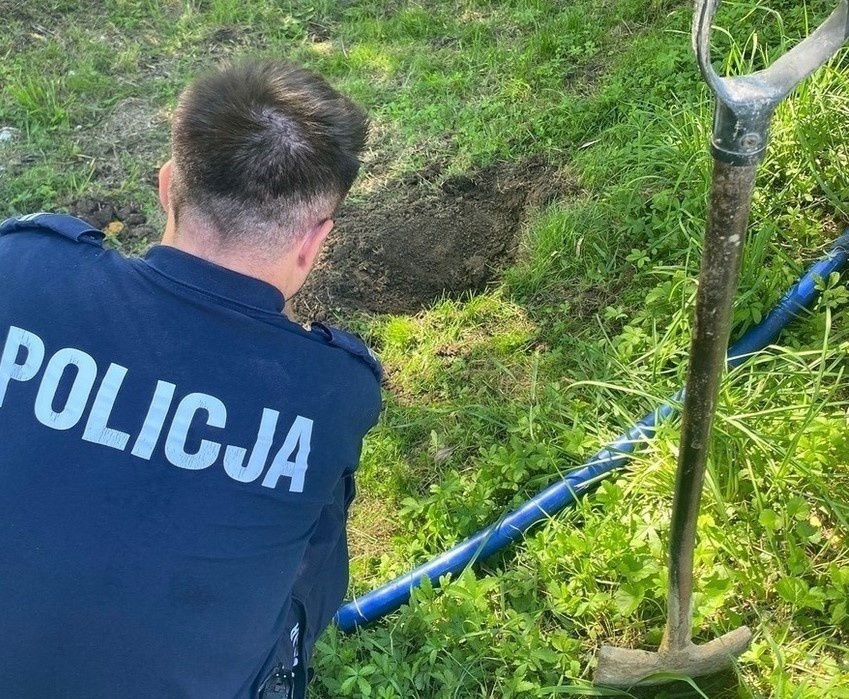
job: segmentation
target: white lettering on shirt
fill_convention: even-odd
[[[112,363],[109,367],[97,392],[82,438],[84,440],[121,450],[125,449],[130,436],[128,433],[108,427],[107,424],[112,412],[119,390],[128,371],[126,367]]]
[[[10,380],[21,381],[27,381],[33,378],[41,367],[45,354],[45,348],[43,342],[37,335],[12,325],[9,330],[2,354],[0,358],[0,407],[2,407],[8,385]],[[16,360],[22,348],[26,348],[26,357],[23,364],[18,364]]]
[[[75,426],[81,419],[97,376],[97,366],[93,358],[81,350],[73,348],[63,348],[54,354],[48,363],[35,400],[35,416],[43,425],[59,430],[66,430]],[[64,406],[58,411],[53,410],[53,405],[59,385],[66,370],[75,366],[75,376]]]
[[[200,470],[211,466],[217,458],[221,445],[206,439],[201,440],[198,450],[192,453],[186,451],[186,440],[194,417],[200,411],[205,411],[208,415],[206,424],[213,427],[223,428],[226,423],[226,407],[218,398],[202,393],[191,393],[183,398],[178,407],[165,443],[166,458],[175,466],[190,470]]]
[[[135,456],[149,460],[152,455],[161,434],[176,388],[175,384],[158,380],[153,397],[141,430],[131,452]]]
[[[267,407],[262,409],[260,423],[250,455],[246,448],[201,438],[195,448],[189,442],[205,428],[224,429],[227,423],[227,407],[218,397],[198,392],[190,393],[180,399],[169,425],[168,417],[178,389],[174,383],[158,380],[130,454],[140,459],[151,460],[164,433],[164,457],[171,465],[188,470],[204,470],[221,459],[225,472],[234,482],[249,483],[256,481],[266,469],[276,439],[280,412]],[[116,407],[120,403],[124,381],[130,371],[127,367],[114,363],[109,364],[91,401],[91,396],[98,379],[98,367],[94,358],[81,349],[66,347],[55,352],[46,363],[34,399],[34,414],[39,423],[55,430],[71,430],[83,420],[87,407],[91,403],[81,436],[84,441],[124,452],[134,435],[108,425]],[[282,476],[290,479],[288,492],[303,493],[309,462],[313,424],[312,419],[296,415],[279,449],[271,460],[261,485],[274,490]],[[42,370],[46,354],[44,341],[34,333],[11,325],[0,355],[0,409],[4,406],[10,382],[26,382],[35,379]]]
[[[283,445],[275,457],[262,483],[264,487],[275,488],[280,475],[291,478],[289,492],[303,492],[305,475],[307,470],[313,422],[312,420],[301,416],[297,416],[284,441]],[[298,451],[293,462],[291,459],[294,451]]]
[[[252,482],[257,479],[264,469],[273,441],[279,415],[278,411],[264,408],[257,438],[248,463],[244,463],[247,450],[243,448],[234,446],[227,446],[224,457],[224,469],[230,477],[240,482]]]

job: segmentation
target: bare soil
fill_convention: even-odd
[[[444,297],[455,297],[484,288],[514,259],[520,230],[528,211],[568,194],[573,187],[564,173],[537,157],[520,163],[502,163],[467,174],[443,176],[438,165],[410,175],[345,204],[310,279],[293,301],[298,318],[317,319],[354,312],[413,314]],[[138,250],[157,241],[160,231],[135,203],[85,198],[68,203],[69,211],[107,233],[109,239],[124,249]]]
[[[315,318],[353,311],[412,314],[445,297],[456,297],[485,288],[515,257],[519,232],[527,211],[567,194],[571,187],[565,175],[539,158],[516,164],[502,163],[471,173],[443,178],[436,167],[409,176],[361,199],[345,204],[314,271],[304,288],[293,301],[298,317]]]

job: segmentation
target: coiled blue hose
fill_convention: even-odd
[[[336,623],[343,632],[350,633],[361,625],[372,622],[397,609],[409,600],[412,590],[427,578],[437,587],[441,575],[450,574],[455,575],[480,558],[486,558],[523,536],[527,529],[577,501],[580,496],[595,487],[603,478],[625,466],[632,453],[654,435],[657,426],[674,415],[683,398],[683,388],[673,398],[642,419],[617,439],[596,453],[590,460],[497,521],[419,567],[342,606],[336,613]],[[774,342],[784,327],[815,302],[820,292],[816,287],[818,281],[843,268],[849,259],[849,228],[832,245],[824,258],[814,263],[761,322],[744,334],[728,351],[728,365],[733,368]]]

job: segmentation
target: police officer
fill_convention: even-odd
[[[362,344],[350,335],[318,324],[306,330],[283,314],[286,303],[301,287],[357,174],[368,123],[363,111],[314,73],[274,60],[239,62],[198,79],[182,93],[172,126],[172,159],[160,171],[160,198],[168,216],[163,241],[138,260],[102,248],[102,234],[81,220],[45,213],[6,221],[0,228],[0,697],[15,699],[237,699],[304,696],[312,645],[341,602],[349,578],[345,528],[363,436],[375,424],[380,408],[380,367]]]

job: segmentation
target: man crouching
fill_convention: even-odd
[[[376,423],[380,408],[380,368],[365,346],[349,334],[317,323],[308,331],[284,315],[285,303],[301,288],[357,174],[368,126],[365,112],[310,71],[274,60],[243,61],[197,79],[181,96],[172,127],[172,158],[160,171],[160,197],[168,219],[161,243],[136,260],[102,248],[102,233],[76,218],[41,213],[6,221],[0,229],[0,605],[4,641],[0,645],[0,696],[21,699],[168,699],[245,699],[305,696],[312,646],[342,600],[349,574],[345,526],[364,434]]]

